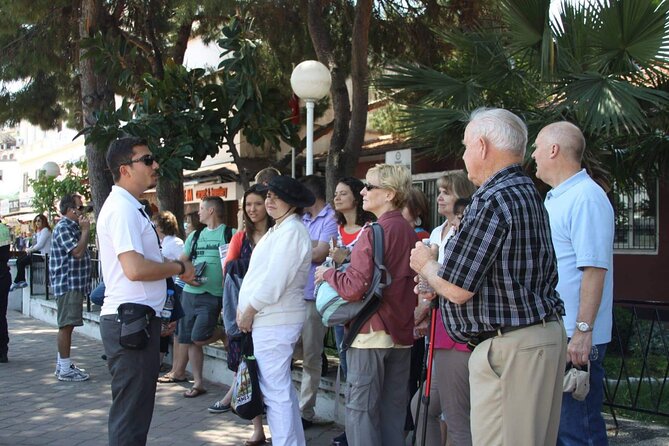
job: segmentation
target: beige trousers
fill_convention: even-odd
[[[562,384],[565,366],[567,338],[562,321],[553,321],[516,330],[483,342],[474,349],[469,362],[471,405],[471,423],[473,444],[481,446],[539,446],[556,444],[559,424],[562,396]]]

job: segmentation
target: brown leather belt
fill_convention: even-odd
[[[475,347],[484,341],[510,332],[532,326],[549,322],[561,320],[561,317],[555,314],[553,314],[531,324],[518,326],[511,326],[501,327],[495,330],[481,332],[470,339],[467,343],[469,350],[473,351]]]

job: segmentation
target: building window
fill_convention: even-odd
[[[23,176],[23,184],[22,191],[25,192],[23,193],[28,192],[29,184],[29,177],[28,173],[24,173]]]
[[[646,186],[635,186],[627,190],[618,189],[614,184],[614,194],[615,226],[614,248],[617,253],[657,253],[658,235],[658,185],[657,181]]]

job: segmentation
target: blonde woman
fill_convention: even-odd
[[[408,261],[408,255],[416,241],[415,231],[401,214],[411,187],[409,171],[405,167],[379,164],[367,172],[365,186],[362,191],[363,209],[375,214],[384,233],[384,249],[383,262],[392,278],[392,284],[385,288],[380,308],[364,325],[347,352],[348,371],[347,375],[346,434],[348,443],[354,445],[377,446],[404,446],[404,425],[406,414],[411,347],[413,343],[413,311],[416,304],[413,277]],[[325,280],[346,300],[357,301],[362,299],[374,274],[372,229],[366,228],[352,249],[350,267],[344,272],[321,266],[316,271],[316,280]]]

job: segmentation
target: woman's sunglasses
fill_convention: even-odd
[[[366,191],[370,191],[374,189],[382,189],[382,186],[379,186],[368,183],[363,183],[365,188],[368,190]]]

